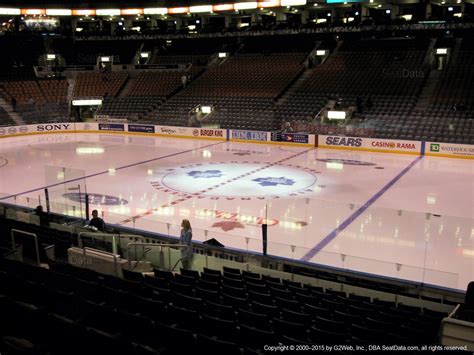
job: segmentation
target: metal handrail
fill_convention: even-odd
[[[13,250],[16,250],[16,247],[14,234],[15,232],[25,234],[23,235],[28,235],[33,237],[35,242],[35,247],[37,263],[38,266],[41,265],[40,257],[39,252],[38,238],[36,234],[28,232],[15,229],[13,229],[11,230],[11,234],[12,246]]]
[[[137,246],[158,247],[161,249],[164,247],[175,247],[183,249],[189,247],[188,245],[178,244],[166,244],[146,243],[142,243],[132,242],[127,244],[127,252],[129,268],[131,271],[131,261],[129,256],[130,254],[130,250],[133,245],[134,249],[135,255],[136,258],[136,248]],[[183,259],[181,257],[172,269],[173,271],[175,267],[176,267],[177,263]],[[145,251],[143,255],[150,251],[151,251],[151,247]]]
[[[323,109],[322,107],[314,117],[313,120],[316,121],[317,119],[321,114],[321,113],[324,109],[324,106]]]
[[[448,318],[454,318],[457,314],[459,310],[460,306],[460,304],[457,304],[455,308],[453,310],[448,316]]]
[[[119,277],[118,272],[118,266],[117,259],[119,256],[119,255],[112,253],[87,247],[86,247],[83,248],[84,253],[84,257],[86,260],[87,256],[87,251],[89,251],[96,254],[102,254],[104,255],[113,257],[114,262],[115,276],[118,277]]]
[[[109,234],[105,233],[85,232],[80,232],[78,235],[78,247],[82,248],[82,236],[88,235],[94,237],[99,237],[94,239],[98,239],[102,236],[104,243],[106,238],[112,237],[112,252],[116,254],[118,254],[117,248],[116,237],[123,238],[121,237],[128,238],[126,237],[131,238],[131,237],[144,239],[144,237],[139,235],[123,234]]]

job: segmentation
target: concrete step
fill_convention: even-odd
[[[21,125],[25,124],[24,120],[23,120],[19,114],[19,113],[13,111],[11,104],[7,103],[3,98],[0,98],[0,107],[1,107],[7,112],[10,117],[17,125]]]

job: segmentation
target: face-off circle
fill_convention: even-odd
[[[204,198],[208,197],[213,199],[224,198],[242,198],[246,199],[257,198],[261,199],[268,198],[278,198],[282,196],[297,196],[313,192],[312,186],[316,183],[318,171],[301,166],[288,164],[280,165],[269,162],[219,162],[181,166],[154,172],[154,176],[149,180],[153,187],[158,190],[180,196]]]
[[[8,160],[4,158],[1,158],[0,156],[0,168],[6,166],[8,164]]]

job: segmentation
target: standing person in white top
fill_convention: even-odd
[[[187,245],[187,248],[183,248],[181,252],[181,256],[182,260],[181,260],[184,269],[189,269],[193,252],[192,247],[192,231],[190,223],[188,219],[183,219],[181,225],[182,228],[179,241],[179,244],[183,245]]]

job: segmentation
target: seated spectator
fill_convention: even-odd
[[[34,215],[40,216],[39,217],[41,227],[42,226],[48,227],[49,225],[49,218],[47,213],[45,211],[44,213],[43,207],[42,205],[38,205],[34,211]]]
[[[366,101],[366,105],[364,105],[368,108],[366,109],[369,109],[373,107],[373,102],[370,96],[369,96]]]
[[[98,212],[97,210],[93,210],[92,213],[92,218],[89,222],[87,226],[96,228],[98,231],[105,232],[105,223],[103,219],[99,217],[98,216]]]
[[[363,109],[363,101],[361,97],[359,96],[358,95],[356,99],[357,111],[358,113],[362,113]]]
[[[282,133],[292,133],[293,131],[293,129],[290,122],[286,122],[283,128],[282,129]]]

